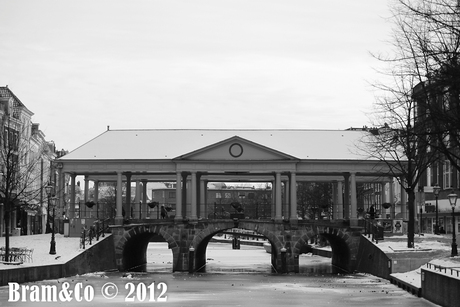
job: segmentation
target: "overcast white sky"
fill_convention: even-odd
[[[0,86],[7,85],[34,114],[33,121],[39,123],[48,140],[55,141],[57,148],[72,150],[105,131],[110,124],[111,129],[190,128],[262,128],[345,129],[351,126],[360,127],[368,124],[367,115],[375,99],[369,83],[379,77],[374,70],[379,64],[369,53],[387,50],[391,24],[384,18],[389,16],[388,0],[322,0],[318,1],[300,0],[85,0],[73,1],[51,0],[0,0]]]

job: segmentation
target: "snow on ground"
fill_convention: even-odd
[[[385,236],[383,241],[379,241],[376,246],[386,253],[401,252],[412,251],[435,250],[450,250],[451,246],[449,240],[448,235],[444,235],[424,234],[423,236],[415,235],[414,242],[415,240],[414,248],[407,248],[407,235],[399,235]]]
[[[460,256],[450,257],[452,236],[448,234],[441,235],[427,234],[420,235],[416,234],[414,238],[414,248],[407,248],[407,236],[403,235],[397,235],[385,236],[384,240],[374,244],[387,254],[402,252],[415,252],[414,256],[415,258],[418,251],[431,251],[435,250],[440,251],[445,251],[445,256],[441,258],[430,261],[431,264],[448,268],[457,268],[460,270]],[[428,269],[430,268],[425,265],[412,271],[401,273],[393,273],[391,275],[401,280],[411,284],[421,289],[421,268]],[[455,274],[450,276],[457,278]]]
[[[60,264],[65,263],[84,251],[83,249],[80,249],[80,238],[66,237],[60,234],[55,234],[56,250],[56,255],[49,255],[50,248],[51,234],[37,234],[39,235],[15,236],[10,237],[10,247],[33,249],[32,262],[25,262],[19,266],[13,265],[0,264],[0,270],[9,269],[14,267],[35,266],[39,265]],[[0,236],[0,246],[5,246],[5,238]]]
[[[16,266],[0,264],[0,270],[9,269],[13,267],[21,267],[65,263],[84,251],[80,246],[80,239],[65,237],[59,234],[55,235],[56,247],[56,255],[49,255],[51,235],[47,234],[35,235],[10,237],[10,247],[26,247],[30,249],[34,249],[33,256],[33,262],[26,262],[20,265]],[[440,250],[445,251],[446,256],[431,261],[430,263],[439,266],[450,268],[458,268],[460,271],[460,257],[450,257],[451,243],[451,237],[448,235],[436,235],[426,234],[422,236],[415,235],[415,248],[411,249],[407,248],[407,237],[404,235],[392,236],[385,236],[384,240],[378,242],[377,246],[386,253],[413,252],[431,250]],[[410,272],[392,274],[392,275],[417,287],[421,287],[421,268]],[[233,266],[233,263],[223,263],[219,261],[217,251],[210,247],[207,253],[207,260],[208,264],[217,268],[224,265]],[[254,259],[247,263],[248,267],[257,267],[257,264],[264,263],[270,263],[270,256],[261,249]],[[167,267],[171,267],[172,254],[168,253],[166,258],[159,258],[159,253],[155,253],[148,255],[148,259],[153,262],[160,263]],[[242,257],[249,258],[254,258],[254,252],[247,255],[240,253],[231,258],[237,261]],[[222,253],[236,253],[227,246],[228,250],[223,250]],[[5,237],[0,237],[0,246],[4,246]],[[316,259],[312,261],[320,261],[320,258]],[[302,255],[302,257],[308,257],[308,255]],[[443,274],[449,275],[449,271]],[[428,268],[425,264],[424,268]]]

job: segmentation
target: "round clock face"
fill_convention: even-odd
[[[236,158],[241,156],[243,152],[243,148],[240,144],[236,143],[233,143],[229,148],[229,152],[232,157]]]

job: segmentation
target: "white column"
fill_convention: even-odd
[[[358,220],[357,219],[357,199],[356,180],[356,173],[351,173],[351,187],[350,185],[351,192],[350,190],[351,197],[350,201],[351,205],[351,210],[350,219]]]
[[[407,219],[408,218],[407,213],[406,204],[407,206],[407,194],[404,188],[403,184],[401,184],[400,187],[400,193],[401,201],[400,199],[401,207],[401,214],[403,219]],[[403,178],[401,181],[403,182]]]
[[[337,184],[337,195],[336,214],[336,219],[343,219],[343,185],[342,181],[338,181]]]
[[[200,180],[200,208],[199,213],[200,211],[200,217],[204,219],[205,218],[207,218],[206,211],[206,187],[205,180]]]
[[[191,175],[191,214],[190,219],[193,220],[197,220],[197,174],[196,172],[192,172]]]
[[[132,174],[130,173],[128,173],[124,176],[126,176],[126,182],[125,205],[125,217],[128,219],[132,218],[131,211],[131,178]]]
[[[76,174],[73,173],[69,176],[71,176],[71,180],[70,199],[70,207],[69,218],[73,218],[76,216],[75,211],[75,196],[76,192],[75,188],[76,184]]]
[[[386,203],[388,202],[388,198],[386,192],[386,186],[387,182],[382,182],[381,185],[381,199],[382,205]],[[386,218],[387,210],[382,206],[381,211],[382,209],[382,218]]]
[[[275,221],[282,221],[282,204],[281,185],[281,174],[278,172],[276,172],[276,177],[275,190],[276,188],[275,195]]]
[[[284,190],[284,200],[283,209],[282,213],[283,219],[287,220],[289,218],[290,210],[289,212],[290,206],[290,185],[289,181],[285,181],[283,184]]]
[[[394,183],[393,178],[391,178],[389,184],[389,203],[391,204],[390,213],[392,219],[396,218],[395,217],[395,209],[394,192]]]
[[[122,174],[121,172],[117,172],[117,180],[116,206],[116,214],[115,221],[116,219],[116,224],[121,225],[122,225],[123,221],[123,217],[122,213],[123,209],[122,198]]]
[[[96,218],[101,218],[99,213],[100,209],[98,201],[99,197],[99,193],[98,189],[99,185],[99,181],[97,180],[95,180],[94,183],[94,201],[96,204],[96,209],[95,207],[96,213]],[[106,217],[104,216],[102,216],[102,219]]]
[[[290,197],[290,220],[298,220],[297,215],[297,188],[296,173],[292,171],[290,181],[291,194]]]
[[[62,217],[64,213],[68,216],[67,208],[65,208],[65,175],[62,170],[62,168],[58,168],[58,202],[59,200],[58,206],[59,210],[58,211],[59,216]]]
[[[343,211],[344,219],[349,220],[350,218],[350,175],[349,173],[345,173],[344,176],[344,184],[343,207],[344,208]]]
[[[276,200],[275,191],[276,183],[272,181],[271,184],[272,188],[271,195],[271,205],[270,203],[271,209],[271,218],[274,219],[275,219],[276,213],[276,209],[275,204]]]
[[[147,180],[142,180],[142,210],[140,213],[140,217],[143,218],[148,218],[147,209],[148,211],[147,200]]]
[[[141,208],[141,201],[140,197],[141,191],[140,181],[138,180],[136,180],[136,184],[134,202],[134,217],[136,218],[140,218]]]
[[[182,178],[182,174],[179,172],[177,172],[176,175],[176,209],[175,220],[181,220],[183,219],[182,214],[182,184],[181,186]]]
[[[86,206],[86,202],[88,202],[89,186],[89,180],[87,175],[85,175],[84,178],[84,193],[83,206],[85,214],[84,217],[92,217],[92,208],[90,208]]]

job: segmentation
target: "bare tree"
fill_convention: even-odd
[[[375,111],[372,115],[372,126],[380,127],[363,140],[367,153],[387,163],[391,173],[399,182],[408,195],[408,247],[413,247],[415,224],[415,192],[420,179],[425,171],[438,157],[432,145],[438,144],[439,131],[434,130],[432,119],[420,103],[420,97],[427,98],[429,91],[426,85],[430,83],[430,78],[439,73],[445,62],[451,58],[451,48],[457,50],[459,36],[457,23],[451,21],[458,18],[457,7],[457,1],[447,0],[398,0],[392,8],[394,24],[392,45],[394,49],[394,54],[390,56],[375,56],[381,61],[388,64],[388,70],[382,72],[384,81],[374,85],[380,94],[375,103]],[[418,97],[413,95],[416,88],[422,88],[423,95],[417,92]]]
[[[2,114],[0,120],[0,140],[0,170],[1,174],[0,183],[0,195],[1,201],[4,205],[5,241],[5,260],[9,260],[10,248],[9,239],[11,227],[11,214],[19,208],[36,210],[43,198],[43,188],[48,184],[49,170],[44,176],[44,170],[42,166],[43,157],[48,157],[44,160],[51,161],[54,154],[48,143],[42,143],[40,147],[31,143],[31,123],[26,121],[26,119],[20,116],[20,106],[14,105],[14,101],[11,99],[2,99],[1,107]]]
[[[459,160],[460,156],[458,148],[460,141],[460,110],[459,106],[460,84],[460,65],[459,61],[460,43],[460,0],[398,0],[394,10],[398,32],[395,32],[400,42],[399,47],[404,50],[404,55],[392,59],[393,63],[402,64],[408,68],[404,73],[411,76],[418,81],[413,92],[413,98],[417,103],[417,110],[420,115],[424,115],[426,120],[427,148],[437,151],[446,157],[456,169],[460,170]]]

